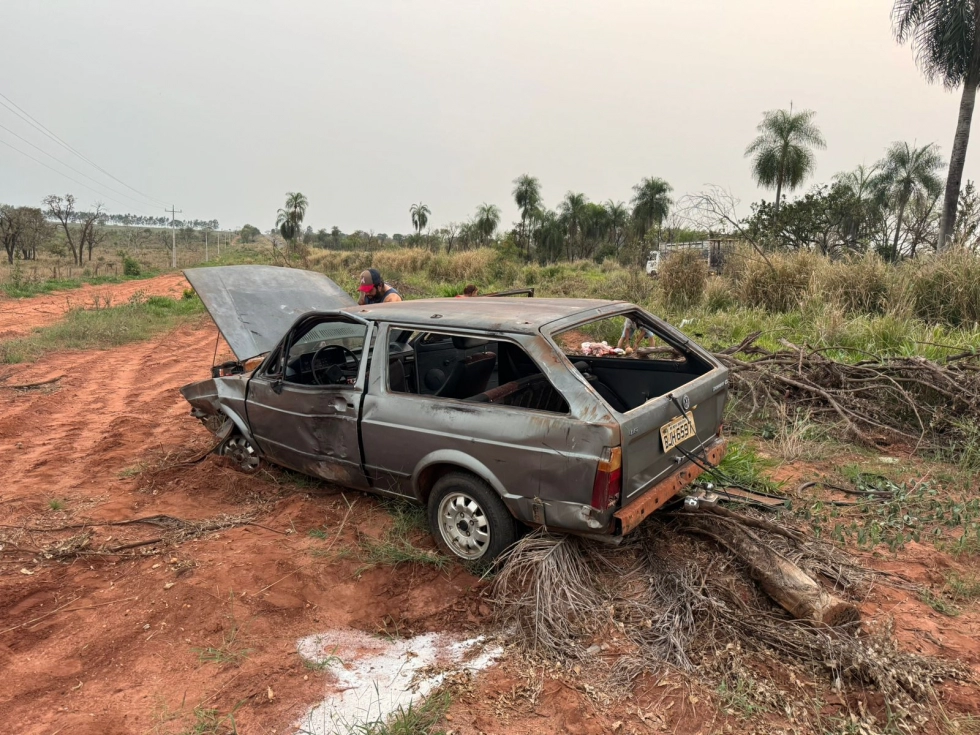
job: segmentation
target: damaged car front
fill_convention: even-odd
[[[211,378],[184,386],[179,390],[192,407],[192,416],[201,420],[219,442],[219,452],[232,458],[243,470],[252,471],[259,466],[259,456],[247,417],[245,405],[248,381],[299,317],[310,312],[334,310],[353,305],[354,300],[326,276],[309,271],[260,265],[195,268],[183,272],[201,300],[236,359],[212,366]]]

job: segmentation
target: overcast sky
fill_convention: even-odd
[[[679,196],[712,183],[731,188],[743,205],[768,195],[754,186],[744,151],[764,110],[790,105],[814,110],[829,147],[818,155],[816,181],[878,158],[891,141],[937,142],[948,158],[960,97],[923,81],[909,48],[896,45],[890,31],[891,0],[310,0],[299,1],[179,0],[151,3],[132,0],[5,0],[0,35],[0,92],[116,178],[155,199],[149,201],[58,147],[2,106],[0,124],[102,183],[65,173],[103,192],[98,195],[0,144],[0,202],[38,205],[45,194],[74,192],[83,206],[101,199],[109,210],[162,214],[161,201],[175,203],[187,218],[218,219],[224,228],[248,222],[268,231],[287,191],[302,191],[310,201],[307,224],[391,233],[411,231],[409,205],[421,200],[431,207],[430,227],[469,217],[481,201],[501,205],[504,225],[518,218],[511,194],[513,179],[524,172],[539,177],[547,205],[555,206],[568,189],[584,192],[592,201],[630,200],[632,186],[645,176],[665,177]],[[59,165],[0,127],[0,139],[59,169]],[[966,179],[979,176],[976,151],[967,157]]]

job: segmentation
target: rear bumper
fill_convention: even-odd
[[[667,502],[682,489],[703,473],[702,468],[689,460],[675,472],[648,490],[639,498],[613,515],[619,522],[617,532],[625,535],[633,530],[647,517]],[[704,448],[709,465],[717,465],[725,455],[726,444],[725,440],[718,438]]]

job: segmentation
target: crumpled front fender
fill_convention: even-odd
[[[179,391],[192,407],[191,414],[202,421],[211,416],[226,416],[228,420],[224,421],[215,434],[218,439],[227,439],[235,428],[255,446],[253,438],[244,412],[245,376],[236,375],[228,377],[205,380],[183,386]]]

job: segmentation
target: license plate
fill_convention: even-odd
[[[664,452],[667,452],[676,446],[695,435],[695,426],[693,412],[689,410],[685,415],[677,417],[661,427],[660,429]]]

